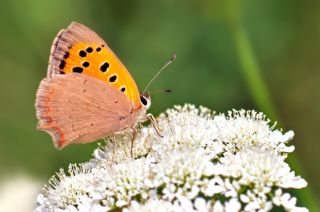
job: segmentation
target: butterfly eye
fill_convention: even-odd
[[[140,96],[141,103],[145,106],[149,103],[148,102],[146,98],[144,96]]]
[[[149,108],[151,104],[151,99],[149,95],[147,94],[143,95],[140,95],[140,99],[141,103],[144,107]]]

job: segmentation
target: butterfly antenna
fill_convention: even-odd
[[[170,89],[163,89],[159,90],[152,90],[147,92],[151,94],[154,93],[161,93],[159,92],[164,93],[170,93],[173,91]]]
[[[144,93],[145,93],[152,83],[159,75],[162,71],[164,71],[167,67],[168,66],[176,59],[176,54],[174,54],[166,64],[159,70],[149,82],[145,88],[143,92]]]

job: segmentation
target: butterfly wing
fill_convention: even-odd
[[[37,116],[39,120],[39,129],[48,132],[52,137],[57,148],[62,148],[72,143],[88,143],[124,130],[129,127],[134,123],[135,115],[132,111],[130,103],[126,96],[115,88],[96,78],[87,75],[74,73],[63,75],[53,75],[49,78],[43,79],[36,94],[36,106]]]
[[[87,27],[79,23],[74,22],[69,25],[68,28],[60,31],[55,39],[51,49],[51,53],[49,61],[48,73],[48,77],[58,74],[62,74],[79,73],[88,75],[99,79],[112,86],[126,95],[130,101],[133,110],[138,110],[141,106],[140,99],[140,95],[136,84],[132,77],[125,67],[104,41],[93,31]]]

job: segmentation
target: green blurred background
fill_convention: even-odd
[[[320,1],[278,0],[261,1],[249,0],[221,0],[149,1],[145,0],[129,1],[122,0],[106,1],[95,1],[57,0],[53,1],[33,0],[23,0],[0,1],[0,48],[0,63],[1,67],[0,92],[0,176],[9,176],[13,173],[24,172],[44,181],[61,167],[66,167],[71,162],[82,162],[89,159],[97,143],[71,146],[61,151],[55,150],[48,135],[36,130],[36,122],[34,104],[36,90],[41,79],[45,77],[50,48],[53,40],[59,30],[68,26],[71,21],[77,21],[89,26],[102,36],[131,72],[141,90],[165,62],[176,52],[177,58],[174,64],[156,80],[151,89],[172,89],[174,93],[168,94],[157,93],[153,95],[152,113],[156,115],[175,104],[182,104],[188,102],[209,107],[219,112],[226,112],[233,108],[255,109],[264,112],[286,130],[293,129],[296,135],[293,142],[296,148],[292,166],[297,167],[295,160],[299,161],[301,169],[296,169],[309,183],[309,191],[300,193],[305,205],[311,207],[320,196],[320,171],[318,162],[319,158],[320,100],[319,92],[320,88]],[[312,192],[314,201],[309,197]]]

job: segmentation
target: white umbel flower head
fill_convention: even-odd
[[[165,113],[160,114],[157,119],[158,125],[161,130],[161,137],[157,134],[152,126],[147,127],[143,129],[140,138],[146,143],[150,143],[152,144],[150,153],[160,157],[173,150],[187,147],[188,148],[200,148],[205,150],[208,154],[212,154],[213,157],[222,152],[223,148],[222,143],[216,141],[217,129],[213,121],[213,116],[214,112],[204,107],[197,108],[193,105],[187,104],[183,106],[176,106],[172,109],[168,109]]]
[[[217,138],[223,142],[227,151],[234,153],[240,150],[254,147],[259,146],[266,149],[279,153],[288,153],[294,151],[294,146],[286,146],[287,142],[293,139],[294,134],[291,130],[283,135],[280,130],[273,130],[276,125],[269,126],[270,121],[263,113],[259,113],[255,111],[248,111],[242,110],[238,111],[234,110],[228,112],[228,116],[223,115],[225,114],[218,115],[214,117],[214,121],[216,125],[218,134]]]
[[[134,142],[133,153],[133,159],[130,154],[132,136],[128,134],[117,135],[113,136],[112,141],[94,151],[94,159],[86,163],[76,166],[71,166],[68,176],[61,171],[53,178],[38,197],[38,207],[35,211],[107,211],[112,210],[137,211],[268,211],[276,207],[280,207],[287,211],[308,210],[305,208],[296,206],[296,198],[289,193],[288,189],[300,189],[307,185],[306,181],[296,175],[285,161],[287,154],[294,150],[294,146],[288,146],[288,142],[293,138],[293,131],[283,133],[269,125],[269,120],[261,113],[243,110],[230,112],[227,116],[222,114],[216,115],[210,110],[203,107],[197,108],[193,105],[188,104],[183,106],[177,106],[158,116],[157,121],[160,132],[155,131],[153,126],[141,127]]]
[[[165,155],[161,161],[155,166],[153,170],[155,175],[154,182],[156,186],[163,189],[158,190],[158,193],[160,193],[163,199],[169,200],[173,200],[180,197],[180,196],[184,196],[191,200],[192,200],[199,196],[200,191],[203,184],[202,178],[209,177],[213,175],[214,167],[213,163],[210,161],[210,157],[204,153],[204,151],[200,149],[196,150],[192,149],[184,149],[182,150],[175,150],[169,154]]]
[[[96,179],[91,173],[90,170],[86,170],[82,165],[77,166],[71,164],[68,171],[69,175],[66,175],[62,170],[49,180],[49,186],[45,186],[42,193],[38,196],[37,200],[41,205],[36,211],[53,211],[56,209],[64,209],[69,210],[76,205],[79,210],[89,210],[93,204],[94,201],[98,201],[93,198],[90,194],[94,187]]]
[[[226,157],[222,157],[220,161],[222,166],[222,175],[235,178],[239,178],[239,183],[245,185],[249,185],[254,184],[259,190],[263,188],[267,189],[269,187],[275,186],[283,188],[302,188],[307,185],[306,181],[299,177],[295,177],[294,172],[290,170],[290,168],[288,164],[284,162],[284,157],[278,155],[273,152],[261,149],[260,147],[256,147],[252,149],[246,149],[239,152],[233,155],[230,154]]]

